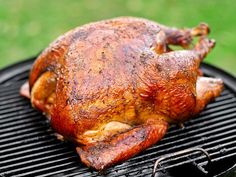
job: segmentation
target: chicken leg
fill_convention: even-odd
[[[221,79],[210,78],[204,77],[198,77],[197,84],[196,83],[197,95],[196,106],[194,111],[194,115],[196,115],[205,108],[206,105],[215,98],[219,96],[223,88],[223,83]]]
[[[103,141],[95,143],[88,144],[85,146],[76,148],[79,155],[83,163],[90,167],[94,168],[97,170],[102,170],[112,165],[117,163],[128,159],[159,141],[166,133],[168,127],[168,123],[164,121],[160,120],[153,120],[149,119],[145,124],[135,127],[127,132],[116,135],[107,141]]]
[[[162,25],[160,26],[163,31],[165,32],[167,44],[178,45],[179,45],[187,49],[192,42],[193,37],[198,36],[206,36],[210,31],[208,25],[204,23],[200,23],[199,25],[193,28],[181,29],[167,27]]]

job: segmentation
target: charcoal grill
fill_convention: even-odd
[[[220,176],[223,174],[231,173],[232,177],[236,174],[235,170],[236,158],[236,79],[232,76],[217,68],[203,63],[201,67],[205,75],[222,78],[225,84],[225,88],[220,97],[210,104],[207,107],[198,117],[192,119],[185,123],[185,128],[182,129],[175,125],[171,126],[164,139],[155,145],[138,155],[123,163],[111,168],[104,172],[99,173],[90,169],[83,165],[75,151],[73,144],[57,140],[47,120],[43,115],[32,108],[28,100],[19,95],[19,87],[27,80],[29,70],[35,58],[32,58],[23,62],[11,66],[0,71],[0,176],[69,176],[79,176],[83,177],[94,176],[119,176],[126,177],[133,176],[137,177],[144,176],[151,176],[154,164],[156,160],[168,154],[191,148],[202,148],[208,153],[211,159],[212,163],[209,164],[205,155],[200,152],[191,152],[163,160],[157,170],[156,176],[213,176]]]

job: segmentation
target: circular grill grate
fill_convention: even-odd
[[[29,70],[33,62],[31,59],[4,69],[0,73],[0,176],[7,176],[79,176],[83,177],[88,176],[101,176],[103,175],[89,169],[82,164],[71,143],[63,142],[57,140],[48,122],[43,115],[32,108],[28,100],[19,95],[19,88],[27,79]],[[236,163],[236,79],[222,71],[209,65],[203,64],[202,68],[205,74],[222,78],[225,83],[225,88],[222,94],[213,102],[197,117],[185,123],[185,128],[183,129],[173,125],[169,130],[164,139],[155,145],[140,154],[121,164],[111,168],[106,171],[106,176],[151,176],[153,165],[156,159],[163,155],[192,147],[202,147],[209,153],[213,163],[224,163],[226,159]],[[205,156],[199,153],[193,153],[163,161],[162,165],[165,166],[165,169],[176,167],[180,169],[183,164],[196,163],[201,167],[207,163]]]

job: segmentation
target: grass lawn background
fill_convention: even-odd
[[[58,36],[75,27],[90,22],[120,16],[135,16],[147,18],[169,26],[184,27],[190,27],[195,26],[201,22],[205,22],[209,24],[211,28],[211,32],[210,37],[216,39],[217,43],[216,47],[207,57],[205,61],[214,65],[218,66],[236,76],[236,4],[234,0],[199,0],[195,1],[191,0],[0,0],[0,69],[6,66],[16,62],[36,55]]]

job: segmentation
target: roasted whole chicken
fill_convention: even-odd
[[[199,67],[200,63],[214,46],[215,41],[207,38],[209,27],[203,23],[192,29],[184,29],[170,28],[145,19],[129,17],[121,17],[88,24],[74,29],[61,36],[39,55],[31,70],[28,83],[24,84],[21,89],[21,94],[31,99],[32,106],[45,113],[50,120],[52,128],[64,139],[72,141],[76,144],[76,149],[83,163],[90,167],[101,170],[128,159],[158,142],[165,134],[170,124],[174,123],[179,124],[200,113],[208,103],[220,94],[224,85],[221,79],[203,77]],[[182,46],[182,50],[173,50],[171,45]],[[195,45],[192,41],[193,37],[199,37]]]

